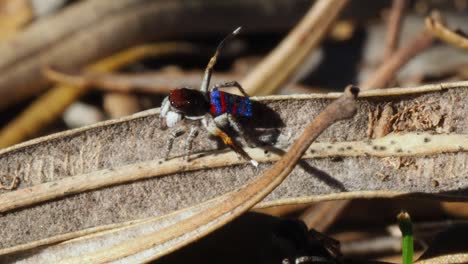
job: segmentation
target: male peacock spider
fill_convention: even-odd
[[[223,129],[229,125],[243,138],[247,139],[246,135],[242,127],[237,120],[237,117],[252,117],[253,113],[251,100],[242,87],[238,82],[234,81],[216,85],[210,90],[209,85],[213,67],[222,48],[227,40],[237,35],[241,29],[240,26],[220,42],[213,56],[210,60],[206,68],[200,90],[196,90],[188,88],[181,88],[173,90],[163,101],[161,106],[160,116],[166,123],[167,127],[172,128],[180,121],[185,118],[191,120],[199,120],[209,133],[218,137],[229,147],[256,167],[258,166],[258,162],[250,157],[244,150],[231,139]],[[173,145],[174,140],[185,132],[185,127],[179,127],[171,132],[170,136],[167,142],[166,149],[165,158],[168,158]],[[191,153],[193,140],[197,137],[198,126],[192,126],[186,141],[186,159],[188,159]],[[220,91],[219,88],[236,87],[244,96],[240,96]]]

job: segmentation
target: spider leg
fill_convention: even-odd
[[[245,159],[250,161],[250,162],[253,166],[258,167],[258,162],[253,159],[238,145],[219,127],[218,126],[215,121],[211,115],[206,115],[204,119],[202,119],[202,123],[208,131],[210,133],[220,138],[223,142],[225,144]]]
[[[218,57],[221,50],[224,46],[225,42],[229,40],[231,38],[236,36],[240,32],[241,28],[242,27],[238,27],[231,33],[224,38],[219,44],[216,50],[214,55],[211,58],[205,70],[205,72],[203,80],[200,89],[200,91],[204,93],[208,92],[209,85],[212,73],[213,68],[216,62]]]
[[[160,111],[160,125],[161,129],[165,130],[169,127],[167,127],[166,116],[170,109],[170,105],[169,98],[167,95],[163,100],[161,104]]]
[[[224,88],[229,87],[236,87],[245,97],[249,97],[248,95],[240,84],[236,81],[231,81],[223,83],[214,85],[213,88],[214,89]]]
[[[186,146],[185,144],[186,153],[185,160],[188,161],[192,151],[192,145],[193,141],[196,137],[198,134],[198,127],[194,126],[192,126],[190,130],[189,134],[186,140]]]
[[[228,124],[242,137],[249,147],[253,147],[254,145],[251,139],[247,135],[245,131],[241,125],[237,120],[235,116],[229,113],[225,113],[225,114],[219,116],[215,118],[215,122],[219,125],[218,126],[224,127]]]
[[[213,120],[215,123],[217,127],[226,127],[229,123],[228,117],[228,113],[225,113],[213,118]]]
[[[175,138],[179,137],[180,136],[185,133],[185,128],[183,127],[179,127],[177,128],[172,130],[170,133],[166,143],[165,160],[167,160],[172,149]]]

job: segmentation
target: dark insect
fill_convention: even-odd
[[[237,120],[237,117],[252,117],[252,103],[244,90],[238,82],[234,81],[216,85],[210,90],[209,85],[213,67],[222,48],[227,40],[240,32],[241,28],[239,27],[221,41],[217,48],[215,53],[208,63],[200,90],[196,90],[188,88],[181,88],[173,90],[162,102],[160,115],[165,121],[167,127],[174,127],[180,121],[185,118],[191,120],[199,120],[210,134],[220,137],[224,143],[245,159],[250,161],[254,166],[258,166],[258,162],[253,159],[222,130],[229,125],[242,137],[247,140],[245,133],[242,127]],[[174,139],[184,133],[186,128],[180,127],[177,129],[173,130],[167,144],[165,159],[167,159],[171,151]],[[197,135],[198,127],[193,125],[186,140],[186,158],[188,159],[190,155],[193,141]],[[244,96],[240,96],[221,91],[220,89],[226,87],[236,87]]]
[[[265,254],[265,260],[261,263],[279,263],[278,259],[280,258],[282,264],[337,264],[342,263],[341,260],[342,256],[340,250],[339,242],[313,229],[309,230],[303,221],[294,219],[283,219],[272,233],[272,244],[270,249],[269,247],[269,254]]]

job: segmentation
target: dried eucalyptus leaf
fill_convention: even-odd
[[[258,170],[229,152],[217,151],[217,143],[202,131],[193,151],[208,154],[189,163],[177,159],[162,163],[162,157],[169,132],[160,130],[157,111],[151,110],[127,118],[111,121],[34,140],[3,150],[0,154],[0,175],[20,177],[21,182],[17,190],[0,193],[0,207],[6,208],[0,218],[1,252],[9,252],[13,247],[90,228],[163,215],[198,204],[236,189],[266,169],[276,158],[273,152],[287,149],[313,117],[327,105],[337,94],[259,98],[264,105],[273,110],[244,123],[250,132],[266,143],[276,140],[275,145],[251,150],[253,157],[264,162]],[[468,112],[468,82],[420,87],[416,89],[392,89],[384,91],[364,93],[359,102],[359,109],[354,119],[337,123],[324,132],[307,153],[307,157],[276,190],[267,197],[259,206],[353,197],[390,197],[398,195],[440,195],[444,198],[464,199],[466,192],[467,137],[468,123],[465,117]],[[391,133],[382,139],[368,140],[369,112],[390,103],[395,113],[387,122]],[[417,111],[409,111],[425,104],[437,105],[431,109],[441,118],[414,116]],[[61,192],[56,190],[55,196],[41,200],[33,200],[35,193],[43,193],[65,183],[69,184]],[[31,203],[9,208],[9,203],[21,204],[11,196],[27,198]],[[174,155],[183,155],[184,139],[175,143]],[[440,120],[436,125],[424,125],[427,120]],[[411,125],[408,121],[421,122],[420,126]],[[89,184],[73,185],[84,180]],[[93,185],[93,177],[101,183]],[[113,175],[120,179],[113,182]]]

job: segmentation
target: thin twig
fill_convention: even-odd
[[[463,32],[450,30],[445,24],[441,17],[438,13],[434,13],[429,17],[427,17],[425,21],[426,29],[430,32],[436,37],[456,47],[463,49],[468,50],[468,37]]]
[[[312,49],[318,46],[323,37],[326,35],[327,31],[336,19],[343,8],[346,6],[347,0],[320,0],[315,2],[313,6],[300,22],[276,48],[244,79],[241,82],[248,94],[255,95],[265,95],[272,94],[281,87],[306,57]]]
[[[387,28],[387,32],[384,51],[383,62],[389,59],[397,48],[399,43],[400,35],[402,20],[406,4],[406,0],[393,0],[391,10],[388,17]]]
[[[386,61],[374,72],[372,76],[365,81],[361,86],[363,90],[372,89],[379,89],[384,87],[392,80],[393,80],[398,70],[409,61],[416,56],[431,46],[433,42],[433,36],[427,30],[423,30],[407,45],[401,48],[394,53],[390,59]]]

